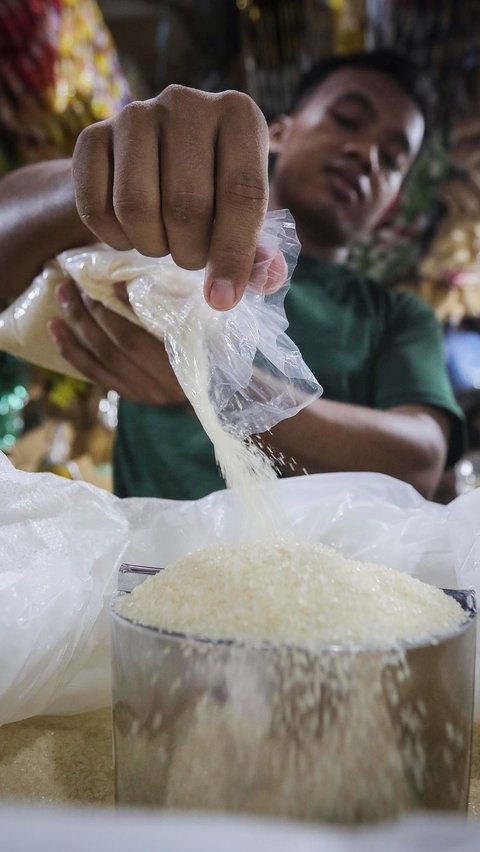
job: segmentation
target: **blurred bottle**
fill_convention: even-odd
[[[53,424],[53,436],[48,450],[40,460],[37,470],[40,472],[49,472],[73,480],[81,478],[77,464],[70,459],[71,445],[71,439],[68,428],[68,423],[62,422]]]
[[[455,476],[456,494],[459,495],[468,493],[480,487],[480,451],[475,451],[464,457],[459,461],[455,467]]]
[[[22,433],[24,426],[24,419],[23,412],[29,398],[26,379],[26,370],[22,363],[11,356],[2,354],[0,361],[0,450],[7,453],[13,446]]]

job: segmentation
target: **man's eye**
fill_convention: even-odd
[[[346,128],[353,130],[358,129],[359,125],[359,121],[355,118],[341,113],[336,111],[332,111],[332,115],[335,120],[341,125]]]

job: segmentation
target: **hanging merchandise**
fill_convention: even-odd
[[[471,7],[469,0],[460,4],[455,0],[405,0],[367,0],[367,44],[369,48],[394,47],[397,51],[406,55],[420,66],[431,70],[436,58],[443,39],[453,34],[454,27],[463,13],[457,6]]]
[[[444,207],[441,223],[420,268],[420,293],[433,305],[440,321],[458,325],[467,318],[480,318],[480,120],[478,113],[480,102],[480,51],[472,48],[460,61],[452,63],[452,72],[455,82],[451,84],[458,96],[455,112],[451,117],[450,169],[441,189],[441,197]]]
[[[300,76],[318,60],[331,54],[333,49],[333,27],[332,12],[326,0],[237,0],[236,4],[240,13],[239,18],[242,56],[245,69],[247,90],[269,119],[289,109]]]
[[[383,0],[366,0],[366,44],[369,49],[392,48],[405,55],[431,76],[437,90],[443,94],[438,105],[440,119],[450,121],[452,110],[456,112],[463,102],[462,82],[465,78],[466,66],[461,68],[465,57],[478,46],[480,27],[480,0]]]
[[[10,166],[65,156],[72,152],[79,132],[92,122],[109,117],[130,100],[130,94],[121,72],[109,32],[105,28],[98,6],[93,0],[85,0],[80,4],[73,0],[23,0],[19,2],[2,4],[0,11],[0,127],[10,135],[9,151],[4,153],[5,160]]]
[[[340,54],[361,51],[365,45],[366,13],[366,5],[365,0],[329,0],[328,3],[333,13],[334,31],[334,52]]]
[[[480,34],[480,0],[469,0],[459,3],[454,0],[366,0],[367,26],[365,42],[369,49],[391,48],[406,55],[417,64],[420,74],[424,71],[432,81],[434,90],[442,93],[435,106],[435,116],[429,139],[396,208],[374,235],[354,247],[351,262],[356,268],[389,285],[406,282],[416,287],[419,265],[441,214],[438,199],[444,180],[449,177],[449,153],[446,135],[453,124],[471,114],[473,92],[479,90],[475,80],[475,56]]]
[[[0,176],[15,168],[31,163],[70,156],[81,129],[96,121],[110,117],[131,99],[128,86],[122,74],[111,38],[96,2],[89,0],[7,0],[0,4]],[[23,408],[28,400],[28,390],[31,380],[24,364],[0,351],[0,448],[10,450],[22,433],[24,424]],[[58,377],[53,373],[44,375],[42,382],[44,408],[54,403],[65,417],[69,409],[83,406],[88,384]],[[7,306],[0,298],[0,311]],[[50,391],[56,399],[48,400]],[[37,399],[37,411],[42,406]]]

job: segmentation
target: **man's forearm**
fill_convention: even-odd
[[[382,472],[411,483],[424,495],[431,496],[437,486],[445,461],[448,417],[432,409],[412,407],[382,411],[349,404],[321,400],[309,406],[293,418],[287,419],[273,429],[271,436],[264,436],[276,455],[282,454],[288,459],[293,457],[300,469],[305,468],[309,473],[339,471],[371,471]]]
[[[69,160],[60,160],[25,167],[10,173],[0,181],[0,296],[15,296],[24,291],[46,262],[62,250],[95,241],[95,237],[81,222],[76,209]]]

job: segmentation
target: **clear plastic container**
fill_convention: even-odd
[[[125,804],[257,814],[350,823],[384,819],[415,808],[466,811],[468,795],[472,728],[476,617],[472,592],[445,592],[456,596],[465,611],[465,623],[456,631],[433,642],[405,646],[403,663],[398,654],[360,648],[348,652],[334,646],[315,653],[284,647],[207,641],[137,625],[112,610],[114,747],[116,801]],[[127,574],[122,588],[129,587]]]

